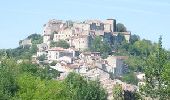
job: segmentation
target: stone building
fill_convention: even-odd
[[[110,56],[106,59],[108,66],[107,67],[107,71],[110,72],[111,72],[116,76],[120,76],[124,74],[122,73],[124,73],[126,68],[124,67],[126,67],[124,63],[124,60],[128,58],[125,56]]]
[[[116,32],[116,20],[114,19],[108,19],[104,21],[104,31],[107,32]]]
[[[75,32],[73,29],[69,28],[64,28],[66,29],[62,29],[55,33],[54,34],[53,41],[55,41],[56,43],[56,41],[70,39],[72,37]]]
[[[66,40],[70,45],[71,46],[76,48],[77,49],[81,50],[86,49],[90,46],[91,40],[93,38],[94,38],[96,36],[102,36],[103,38],[103,40],[107,40],[108,43],[114,43],[110,40],[114,40],[112,38],[113,36],[117,36],[120,32],[116,32],[116,20],[114,19],[107,19],[103,21],[99,20],[87,20],[83,22],[77,22],[67,21],[65,22],[61,20],[57,20],[53,19],[54,20],[50,20],[48,23],[44,25],[43,36],[43,43],[46,43],[49,47],[51,41],[55,41],[56,42],[60,40]],[[130,32],[121,32],[125,37],[125,38],[129,43],[129,41],[131,34]],[[88,37],[92,37],[92,38],[90,38]]]
[[[25,40],[21,40],[19,43],[19,45],[24,47],[25,46],[31,46],[32,44],[31,39],[23,39]]]
[[[49,47],[48,46],[46,43],[41,43],[43,44],[38,44],[37,46],[38,48],[37,53],[37,57],[44,55],[47,56],[47,51]]]
[[[73,49],[64,49],[60,47],[56,47],[48,49],[48,61],[58,61],[59,59],[60,58],[65,56],[70,57],[72,58],[77,56],[78,55],[78,51]]]
[[[119,33],[124,35],[126,41],[129,42],[131,36],[131,32],[129,31],[127,32],[113,32],[111,33],[115,36],[117,36]]]
[[[86,31],[90,30],[90,25],[87,23],[74,23],[73,26],[74,28],[83,29],[81,30]]]
[[[66,22],[65,24],[62,20],[58,20],[52,19],[53,20],[48,20],[50,21],[46,24],[44,24],[44,27],[43,34],[52,34],[54,32],[58,32],[61,28],[66,27]]]
[[[91,37],[92,36],[86,35],[79,35],[81,36],[76,36],[72,37],[71,42],[71,46],[74,47],[79,50],[84,50],[89,48],[91,43],[91,39],[90,41]]]

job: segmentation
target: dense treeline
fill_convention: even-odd
[[[70,73],[66,79],[62,81],[56,80],[56,79],[59,75],[58,71],[49,68],[49,66],[41,66],[27,62],[20,63],[16,63],[16,61],[11,59],[4,59],[1,61],[0,68],[0,99],[3,100],[106,100],[107,96],[105,90],[101,87],[99,82],[95,81],[87,81],[86,79],[75,73]]]

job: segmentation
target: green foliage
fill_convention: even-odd
[[[41,78],[42,79],[47,79],[48,80],[55,79],[60,75],[58,71],[49,67],[50,66],[44,66],[44,68],[39,69],[37,73],[37,76]]]
[[[68,42],[64,40],[60,40],[57,42],[51,41],[51,42],[50,46],[53,47],[61,47],[66,49],[70,47],[71,46],[67,43]]]
[[[26,72],[31,74],[34,75],[37,73],[39,68],[38,69],[38,65],[25,62],[23,64],[22,62],[19,66],[20,70],[20,73],[25,73]]]
[[[4,57],[6,56],[6,50],[4,49],[0,49],[0,60]]]
[[[123,94],[123,90],[121,85],[117,84],[113,87],[113,97],[114,99],[112,100],[124,100],[123,97],[124,99]]]
[[[19,90],[15,96],[15,97],[12,98],[15,100],[68,100],[66,96],[68,96],[64,93],[67,91],[64,91],[65,87],[63,83],[58,81],[50,80],[46,81],[48,80],[42,80],[38,77],[33,76],[29,74],[25,73],[26,74],[21,74],[17,79],[18,84],[19,86]]]
[[[125,26],[123,25],[125,24],[119,23],[116,25],[116,31],[119,32],[127,32],[127,30]]]
[[[69,96],[70,100],[106,100],[107,98],[106,92],[105,92],[103,88],[101,88],[100,83],[96,81],[89,81],[87,82],[84,78],[79,75],[75,73],[70,73],[66,79],[65,78],[65,82],[67,85],[67,90],[68,88]]]
[[[50,43],[50,47],[56,47],[57,43],[58,42],[51,41]]]
[[[135,56],[131,56],[124,62],[127,64],[130,71],[141,72],[145,71],[144,70],[143,68],[144,64],[144,59],[140,58],[142,57]]]
[[[39,56],[37,59],[40,61],[44,61],[46,59],[46,55],[42,54],[44,55]]]
[[[6,52],[8,57],[18,59],[27,59],[31,60],[32,55],[35,54],[36,54],[38,47],[37,49],[37,44],[39,44],[43,42],[43,37],[41,35],[37,34],[33,34],[29,36],[28,35],[27,39],[31,39],[32,45],[33,46],[23,46],[25,47],[21,46],[13,49],[0,50],[0,58],[5,55],[3,54]]]
[[[33,33],[35,34],[31,34],[31,35],[27,37],[27,39],[31,39],[32,44],[35,44],[33,45],[38,44],[44,43],[43,42],[43,37],[39,34]]]
[[[125,38],[123,34],[119,33],[118,34],[118,35],[114,37],[114,44],[113,42],[114,46],[113,47],[115,51],[119,52],[120,50],[127,49],[125,45],[127,44]]]
[[[131,72],[126,74],[122,77],[122,80],[127,83],[137,85],[138,81],[137,78],[133,72]]]
[[[10,100],[8,99],[15,100],[106,100],[107,96],[105,91],[104,90],[97,81],[88,81],[79,75],[75,73],[70,73],[67,78],[63,81],[52,80],[59,76],[59,73],[55,70],[52,69],[48,66],[41,66],[27,62],[17,64],[15,60],[8,59],[4,59],[0,64],[0,99],[5,100]]]
[[[140,37],[139,36],[134,34],[135,35],[131,35],[130,39],[130,43],[133,44],[137,41],[141,40],[140,39]]]
[[[13,96],[14,96],[17,91],[18,91],[18,87],[17,83],[15,79],[16,79],[18,73],[17,70],[17,66],[15,62],[14,64],[14,60],[4,59],[6,60],[1,61],[0,68],[0,99],[3,100],[8,100]]]
[[[26,59],[30,60],[33,54],[35,54],[37,51],[37,46],[35,45],[30,46],[32,47],[28,46],[23,47],[21,46],[14,49],[8,49],[4,50],[7,54],[8,57],[18,59]],[[4,54],[5,53],[1,54],[4,55]]]
[[[139,56],[143,56],[148,57],[146,56],[150,55],[151,51],[152,53],[154,49],[155,50],[154,48],[156,47],[153,45],[152,45],[151,41],[147,40],[140,40],[142,41],[137,41],[132,45],[129,47],[129,51],[131,55]]]
[[[57,63],[57,61],[52,61],[54,62],[50,63],[51,66],[55,66]]]
[[[107,57],[110,52],[111,54],[111,47],[109,46],[110,45],[105,42],[103,42],[101,37],[100,36],[96,36],[92,42],[92,44],[90,50],[93,52],[100,52],[105,59]]]
[[[40,77],[42,79],[46,79],[51,80],[49,79],[57,78],[59,76],[59,72],[53,69],[52,69],[48,66],[42,66],[40,67],[39,65],[28,63],[24,63],[20,64],[20,68],[19,66],[20,70],[20,73],[28,73],[34,76]]]
[[[165,51],[162,47],[162,39],[160,36],[158,45],[157,50],[157,51],[149,56],[146,61],[145,72],[146,81],[146,85],[142,88],[143,93],[145,93],[143,94],[152,98],[161,98],[162,100],[167,99],[169,99],[170,97],[169,93],[168,95],[169,89],[169,87],[168,86],[170,82],[167,78],[168,76],[169,78],[169,72],[168,72],[170,67],[169,66],[167,57],[167,53]]]

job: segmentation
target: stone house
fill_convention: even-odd
[[[47,56],[48,52],[47,51],[49,47],[48,46],[46,43],[41,43],[43,44],[38,44],[37,46],[38,50],[37,51],[37,55],[36,56],[38,57],[43,55]]]
[[[72,58],[77,56],[78,55],[78,51],[77,51],[73,49],[64,49],[60,47],[56,47],[48,49],[48,61],[58,61],[59,59],[60,58],[65,56],[70,57]]]
[[[71,42],[71,46],[79,50],[84,50],[89,48],[91,44],[91,37],[88,35],[82,35],[80,36],[76,36],[72,37]]]
[[[112,32],[113,36],[117,36],[119,33],[124,35],[126,41],[129,42],[130,41],[131,33],[130,31],[126,32]]]
[[[126,67],[124,63],[124,60],[129,58],[126,56],[110,56],[106,58],[106,61],[108,66],[107,67],[107,71],[112,73],[116,76],[120,76],[124,74],[122,73],[124,73],[126,68],[124,67]]]
[[[67,40],[71,38],[75,32],[73,29],[69,28],[64,28],[66,29],[62,29],[55,33],[54,32],[54,36],[53,41],[58,42],[56,41],[62,40],[66,40],[67,38]]]

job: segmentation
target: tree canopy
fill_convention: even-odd
[[[98,36],[96,36],[92,42],[92,44],[90,48],[91,51],[94,52],[99,52],[103,55],[101,56],[106,56],[103,58],[107,57],[108,54],[111,53],[112,50],[109,44],[102,40],[102,37]]]
[[[119,23],[116,25],[116,28],[117,32],[127,32],[127,30],[125,26],[123,25],[125,24]]]
[[[78,74],[74,73],[74,72],[69,74],[67,78],[64,80],[56,80],[56,79],[59,75],[59,73],[55,70],[54,70],[47,66],[41,66],[27,62],[19,63],[18,65],[15,60],[9,59],[4,59],[0,64],[0,99],[5,100],[56,100],[106,100],[107,98],[107,94],[98,81],[93,81],[87,80]]]
[[[155,98],[159,99],[164,100],[170,99],[170,97],[169,90],[170,90],[169,86],[170,82],[168,78],[169,78],[170,74],[169,76],[169,68],[170,70],[169,62],[167,58],[167,54],[165,50],[162,47],[162,36],[161,38],[160,36],[159,41],[156,52],[153,53],[149,56],[148,57],[146,61],[145,72],[146,82],[144,83],[146,83],[142,88],[142,90],[145,96],[152,97],[150,98],[157,99]]]
[[[51,42],[50,46],[53,47],[61,47],[66,49],[70,47],[69,43],[66,43],[68,42],[64,40],[60,40],[56,42],[52,41]]]

